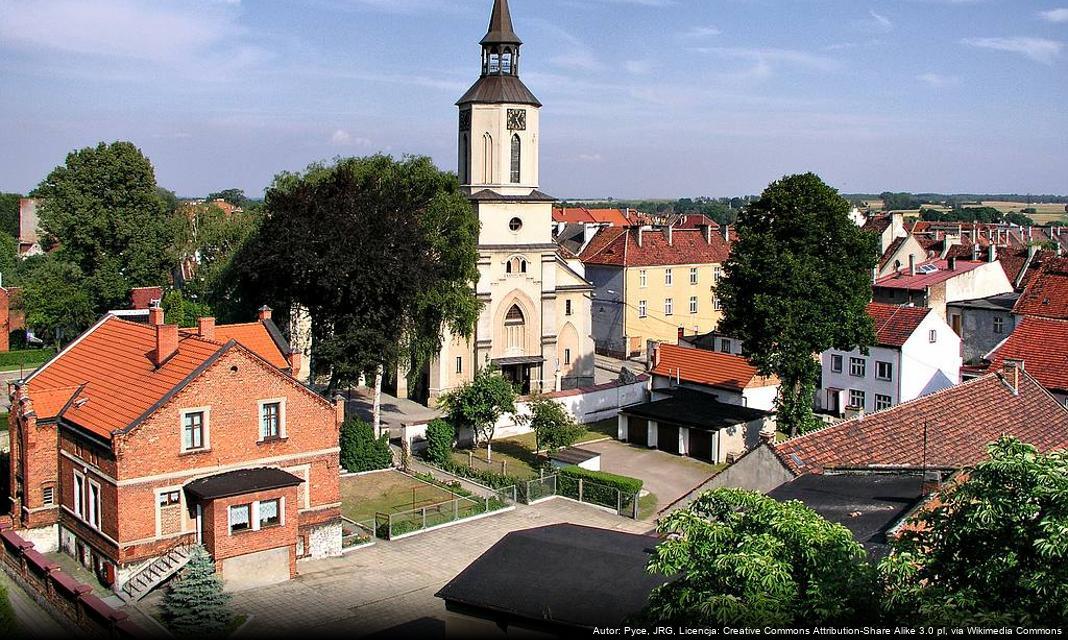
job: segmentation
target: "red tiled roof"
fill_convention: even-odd
[[[874,286],[884,288],[916,290],[922,290],[928,287],[945,281],[982,266],[984,262],[963,261],[958,260],[954,271],[949,270],[947,260],[934,260],[916,266],[935,265],[939,270],[929,274],[920,273],[918,270],[916,275],[910,275],[907,268],[898,273],[885,276],[877,280]]]
[[[619,209],[562,208],[553,210],[553,222],[575,223],[608,224],[614,226],[627,226],[635,222],[628,219],[624,212]]]
[[[76,386],[71,386],[52,389],[44,389],[32,396],[32,407],[38,420],[45,420],[57,417],[70,402],[80,387]]]
[[[29,378],[28,389],[31,402],[36,402],[38,392],[51,403],[58,389],[84,385],[74,402],[62,415],[65,419],[105,438],[110,438],[112,432],[131,424],[222,348],[219,344],[186,333],[180,336],[178,352],[157,369],[152,363],[151,354],[155,348],[155,327],[125,321],[109,315]]]
[[[928,308],[903,306],[878,303],[868,303],[866,310],[873,321],[878,346],[902,347],[932,310]]]
[[[875,468],[960,468],[972,465],[985,457],[985,446],[1003,435],[1012,435],[1045,451],[1068,448],[1068,412],[1034,379],[1022,372],[1019,393],[1015,395],[999,373],[993,373],[877,413],[843,422],[774,445],[773,449],[786,466],[796,473],[818,473],[826,469]]]
[[[1006,359],[1024,361],[1027,372],[1047,388],[1068,394],[1068,321],[1024,316],[1007,340],[1000,345],[990,356],[992,370],[999,370]]]
[[[884,214],[869,218],[861,228],[865,231],[867,231],[881,234],[883,232],[891,225],[892,221],[890,214]]]
[[[729,255],[730,246],[719,233],[711,233],[711,242],[706,242],[704,232],[698,229],[673,229],[671,245],[667,242],[667,230],[645,230],[641,232],[642,242],[638,244],[639,230],[633,227],[603,229],[597,233],[582,252],[580,258],[586,264],[621,266],[648,266],[723,263]]]
[[[285,355],[280,349],[267,328],[262,322],[240,324],[218,325],[215,330],[216,343],[224,343],[232,339],[236,341],[274,366],[280,369],[288,369],[290,365]]]
[[[759,376],[757,370],[744,357],[699,349],[691,349],[668,344],[660,344],[658,348],[658,359],[652,373],[704,385],[739,391],[748,388],[778,385],[778,379]]]
[[[1014,313],[1021,315],[1029,315],[1048,318],[1068,319],[1068,258],[1056,258],[1043,261],[1041,270],[1033,276],[1014,308]]]

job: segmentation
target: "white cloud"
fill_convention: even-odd
[[[1063,48],[1063,43],[1042,38],[1028,37],[1006,37],[1000,38],[995,37],[991,38],[966,38],[961,40],[962,44],[975,47],[1021,54],[1035,61],[1046,64],[1051,64],[1059,55]]]
[[[1046,21],[1054,23],[1064,23],[1068,22],[1068,8],[1059,8],[1041,12],[1040,15]]]
[[[330,138],[330,144],[334,146],[345,147],[354,147],[369,148],[373,146],[372,140],[362,137],[353,137],[347,130],[341,129],[337,129]]]
[[[722,31],[718,28],[711,25],[705,26],[695,26],[685,33],[686,36],[691,37],[707,37],[721,35]]]
[[[751,62],[755,65],[741,75],[751,77],[762,78],[772,75],[775,67],[780,65],[800,67],[820,71],[834,71],[840,67],[840,63],[833,58],[804,51],[787,49],[769,48],[721,47],[700,47],[691,50],[730,59],[737,59]]]
[[[932,72],[917,75],[917,79],[934,88],[941,88],[959,85],[962,79],[958,76],[940,74]]]
[[[627,72],[636,75],[647,75],[651,73],[653,69],[653,65],[651,61],[647,60],[629,60],[624,62],[624,67]]]
[[[883,31],[889,31],[893,30],[894,26],[893,22],[887,17],[871,9],[869,12],[876,28]]]

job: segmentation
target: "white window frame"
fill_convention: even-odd
[[[722,279],[722,268],[717,265],[714,269],[714,282],[717,283]]]
[[[862,409],[862,410],[866,408],[866,393],[864,390],[854,389],[850,389],[848,394],[849,402],[849,407]],[[860,404],[854,403],[854,394],[859,394],[861,400]]]
[[[837,354],[832,354],[830,367],[832,372],[837,373],[842,373],[844,370],[844,356]]]
[[[259,530],[264,529],[260,512],[260,505],[265,502],[277,502],[278,506],[278,511],[279,523],[276,525],[270,525],[266,528],[285,527],[285,499],[283,495],[279,497],[255,502],[253,508],[256,518],[254,522],[254,530]]]
[[[718,296],[713,296],[713,308],[716,312],[722,310],[722,305],[720,300]]]
[[[639,288],[646,288],[648,283],[647,273],[647,269],[640,269],[638,273],[639,273]]]
[[[85,519],[85,507],[86,479],[85,475],[76,470],[73,472],[74,480],[73,485],[74,493],[73,512],[81,519]]]
[[[259,429],[258,434],[260,443],[269,440],[264,431],[264,411],[267,404],[279,404],[279,433],[276,439],[284,439],[287,437],[286,422],[286,397],[266,399],[258,401],[258,405]]]
[[[237,533],[254,530],[256,519],[255,521],[254,504],[256,503],[241,503],[227,506],[228,535],[233,536],[235,532],[233,528],[234,524],[233,513],[234,508],[239,507],[244,507],[248,509],[248,528],[238,530]]]
[[[455,374],[463,374],[463,360],[462,356],[456,356],[455,363],[456,363],[455,370]]]
[[[893,380],[893,363],[885,361],[876,361],[876,379],[880,380],[889,381]],[[880,373],[884,365],[888,372],[885,376]]]
[[[200,407],[184,408],[179,411],[179,427],[180,449],[182,453],[188,453],[210,451],[211,447],[210,440],[210,406]],[[187,448],[185,438],[185,420],[187,415],[196,413],[203,413],[203,423],[202,446],[198,448]]]
[[[690,314],[698,314],[698,300],[697,296],[691,296],[689,302],[689,310]]]
[[[929,332],[929,344],[933,344],[937,343],[938,339],[938,331],[935,329],[931,329]]]
[[[730,354],[732,353],[731,344],[730,340],[725,338],[720,338],[720,348],[719,350],[721,353]]]
[[[892,397],[884,394],[875,394],[874,407],[875,411],[879,411],[891,408],[893,405]]]
[[[174,505],[161,505],[161,497],[165,494],[177,492],[179,496],[179,502],[176,504],[183,513],[181,521],[181,531],[185,533],[185,520],[184,509],[185,505],[184,488],[181,486],[171,486],[154,489],[156,536],[158,539],[162,534],[162,509],[176,506]]]
[[[849,375],[853,377],[862,378],[866,378],[866,366],[867,362],[866,359],[858,357],[850,357],[849,366],[850,364]],[[859,370],[859,373],[854,372]]]
[[[87,497],[88,507],[88,517],[86,521],[90,526],[98,530],[101,529],[102,516],[101,512],[102,508],[102,494],[101,485],[89,477],[88,482],[88,493]],[[95,490],[95,500],[94,497],[94,488]]]
[[[664,282],[665,286],[673,286],[673,272],[672,268],[666,268],[664,274]]]
[[[998,334],[1002,334],[1004,331],[1004,318],[996,315],[993,319],[993,333]]]
[[[664,303],[664,312],[665,316],[673,316],[673,298],[665,298]]]
[[[638,304],[638,310],[639,318],[646,318],[648,314],[647,301],[645,300],[640,300]]]
[[[698,268],[696,267],[691,267],[689,275],[690,279],[690,285],[696,285],[699,283]]]

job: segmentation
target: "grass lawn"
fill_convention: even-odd
[[[0,432],[8,431],[9,427],[8,421],[9,417],[9,412],[5,411],[0,412]]]
[[[15,637],[18,630],[17,623],[13,609],[8,598],[4,584],[0,582],[0,633],[5,637]]]
[[[453,494],[441,488],[416,480],[397,471],[389,471],[360,476],[341,478],[342,512],[345,517],[357,522],[373,520],[377,512],[389,513],[402,511],[436,504],[454,499]]]
[[[651,520],[658,510],[658,500],[655,494],[651,493],[645,495],[640,497],[638,503],[638,520],[644,521]]]

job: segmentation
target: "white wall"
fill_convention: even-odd
[[[984,298],[1013,291],[1013,286],[1006,275],[1000,263],[995,261],[986,263],[972,270],[946,281],[946,298],[944,302],[951,302]],[[945,315],[944,308],[941,315]]]
[[[960,380],[960,370],[962,365],[961,348],[961,339],[939,315],[934,313],[928,315],[902,348],[902,374],[900,392],[902,402],[910,400],[958,384]],[[938,335],[935,343],[930,342],[929,333],[933,330]]]
[[[820,355],[823,368],[823,383],[817,395],[817,404],[824,409],[830,409],[827,397],[828,389],[834,388],[843,390],[838,408],[841,413],[849,403],[849,390],[865,391],[865,412],[870,413],[875,411],[875,394],[891,396],[891,406],[900,403],[899,382],[902,378],[901,353],[896,349],[884,347],[871,347],[866,357],[857,349],[847,352],[828,350]],[[889,362],[894,366],[890,381],[877,379],[877,365],[878,361]],[[850,358],[862,358],[865,362],[865,373],[863,377],[851,376],[850,371]],[[842,372],[832,371],[832,355],[841,355],[843,361]]]

